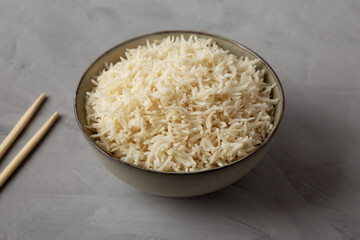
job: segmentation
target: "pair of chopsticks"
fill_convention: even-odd
[[[55,112],[25,145],[9,164],[3,171],[0,175],[0,189],[6,181],[20,164],[31,151],[44,136],[59,116],[58,112]],[[45,98],[45,94],[43,92],[38,98],[23,115],[1,144],[0,147],[0,160],[2,157],[12,144],[24,128],[35,113]]]

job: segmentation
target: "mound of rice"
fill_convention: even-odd
[[[204,39],[192,36],[187,40],[182,37],[170,37],[133,49],[128,49],[125,57],[115,64],[107,67],[93,82],[95,86],[86,96],[87,127],[94,133],[91,137],[95,139],[96,143],[110,154],[129,163],[143,168],[171,172],[193,172],[223,166],[247,155],[259,146],[273,127],[272,120],[273,109],[278,99],[271,99],[270,92],[274,86],[264,82],[264,70],[256,69],[256,60],[240,59],[219,47],[210,39]]]

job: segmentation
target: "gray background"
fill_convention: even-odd
[[[114,1],[22,1],[0,0],[0,139],[4,138],[29,105],[44,91],[49,97],[24,132],[0,162],[2,170],[25,143],[54,111],[59,111],[62,117],[47,136],[0,192],[0,240],[29,239],[43,240],[50,239],[263,239],[360,239],[360,161],[359,157],[360,137],[359,123],[360,115],[360,1]],[[256,51],[270,63],[282,80],[287,98],[286,114],[274,145],[260,165],[243,179],[220,191],[200,197],[176,199],[155,196],[141,192],[120,181],[105,170],[90,152],[73,116],[72,98],[78,81],[88,65],[104,51],[127,39],[150,32],[175,29],[199,30],[222,35],[240,42]]]

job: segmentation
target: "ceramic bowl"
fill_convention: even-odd
[[[241,178],[256,166],[266,153],[269,148],[274,136],[278,129],[284,112],[284,95],[282,87],[278,77],[269,64],[253,51],[246,47],[236,42],[223,37],[201,32],[185,31],[166,31],[143,35],[124,42],[112,48],[104,53],[93,62],[83,75],[78,85],[74,99],[74,105],[75,117],[82,132],[94,154],[107,169],[116,176],[128,184],[133,186],[146,192],[164,196],[177,197],[183,197],[200,195],[212,192],[220,189],[233,183]],[[246,157],[239,159],[228,165],[210,170],[188,173],[177,173],[163,172],[145,169],[134,166],[112,156],[99,147],[89,136],[91,133],[85,127],[86,112],[84,107],[86,92],[90,91],[94,86],[91,79],[104,69],[106,63],[114,63],[118,61],[120,56],[124,56],[126,49],[135,48],[139,45],[145,45],[147,40],[151,42],[156,39],[161,39],[168,36],[178,36],[183,35],[187,39],[192,33],[202,38],[211,38],[222,48],[237,56],[246,56],[252,59],[256,58],[261,59],[257,66],[265,69],[265,81],[272,83],[276,83],[276,87],[272,90],[272,97],[281,99],[275,108],[274,123],[274,128],[268,135],[265,141],[256,149]]]

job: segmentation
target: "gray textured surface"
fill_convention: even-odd
[[[251,1],[87,1],[21,1],[1,0],[0,8],[0,139],[4,138],[17,120],[41,92],[46,92],[49,97],[31,123],[0,163],[1,170],[40,126],[56,109],[63,116],[39,147],[31,155],[0,192],[0,240],[33,239],[266,239],[360,239],[360,161],[359,157],[360,135],[359,121],[360,115],[360,1],[354,1]],[[72,97],[78,80],[87,66],[102,52],[116,44],[138,35],[165,29],[194,29],[222,35],[247,45],[268,60],[282,80],[287,98],[286,114],[277,139],[264,161],[242,180],[218,192],[197,198],[177,199],[159,197],[140,192],[110,175],[91,154],[75,122],[72,106]]]

